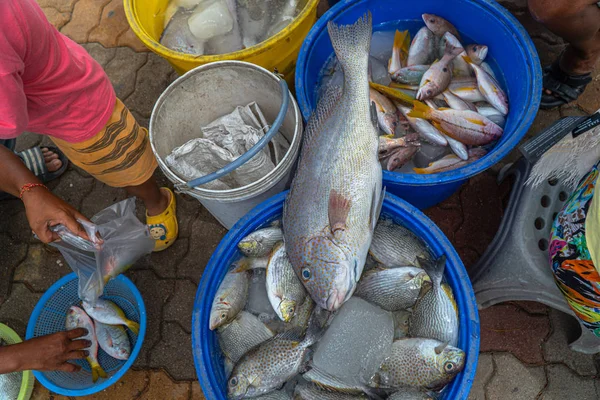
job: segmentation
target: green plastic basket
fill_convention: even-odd
[[[22,371],[22,377],[21,388],[17,400],[30,400],[34,387],[35,379],[31,371]],[[16,332],[4,324],[0,323],[0,339],[1,339],[10,345],[20,343],[23,341]]]

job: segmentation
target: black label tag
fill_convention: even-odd
[[[598,112],[589,117],[574,128],[572,134],[574,138],[594,128],[600,124],[600,113]]]
[[[528,161],[533,164],[539,160],[543,154],[567,135],[580,123],[588,117],[581,117],[573,116],[571,117],[565,117],[557,121],[547,128],[520,146],[519,145],[519,150]]]

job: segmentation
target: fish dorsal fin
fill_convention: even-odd
[[[446,342],[444,342],[439,345],[435,347],[435,353],[439,355],[440,354],[441,354],[448,345],[450,343]]]
[[[347,219],[351,206],[351,201],[345,197],[334,189],[330,190],[328,213],[330,229],[333,235],[337,230],[344,230],[346,227],[346,223]]]
[[[343,87],[336,85],[330,85],[326,90],[319,100],[316,108],[308,121],[304,134],[304,143],[308,143],[313,137],[314,133],[318,131],[320,126],[328,119],[332,112],[338,104],[343,91]]]

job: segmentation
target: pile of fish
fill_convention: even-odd
[[[90,366],[93,383],[97,381],[99,377],[107,378],[107,374],[99,363],[98,352],[100,348],[110,356],[118,360],[128,360],[131,353],[131,344],[127,333],[124,327],[130,329],[136,336],[139,332],[139,324],[126,318],[124,312],[114,303],[105,299],[99,298],[94,306],[83,301],[82,307],[72,306],[68,309],[65,326],[68,331],[78,328],[85,328],[89,333],[79,339],[90,341],[91,345],[85,349],[89,353],[86,359]]]
[[[160,39],[161,44],[178,52],[196,55],[210,55],[230,53],[253,46],[264,41],[278,33],[290,24],[298,14],[306,2],[297,0],[171,0],[164,14],[164,30]]]
[[[379,157],[384,168],[390,171],[424,174],[438,173],[462,167],[483,157],[502,135],[506,117],[509,110],[508,98],[486,60],[489,48],[481,43],[462,46],[459,33],[451,23],[437,15],[423,14],[424,25],[411,40],[409,31],[378,31],[373,34],[369,60],[370,78],[370,101],[374,104],[380,133]],[[326,67],[321,81],[320,94],[324,94],[330,86],[342,86],[343,74],[339,61],[334,57]]]
[[[278,223],[256,231],[239,242],[238,248],[244,256],[232,264],[219,287],[211,308],[210,329],[216,331],[223,355],[230,399],[260,398],[265,399],[431,399],[461,371],[464,365],[465,353],[457,347],[459,326],[457,309],[452,291],[443,280],[445,256],[435,259],[424,243],[409,230],[389,220],[381,219],[377,225],[364,272],[352,297],[334,312],[325,311],[316,305],[289,261],[283,241],[283,233]]]

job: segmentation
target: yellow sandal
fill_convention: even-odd
[[[176,215],[176,201],[173,192],[167,188],[160,188],[164,191],[167,191],[170,197],[169,203],[166,209],[161,214],[153,216],[149,216],[146,212],[146,223],[149,228],[151,237],[156,240],[155,246],[153,251],[157,252],[165,250],[173,244],[177,238],[178,234],[178,225]]]

